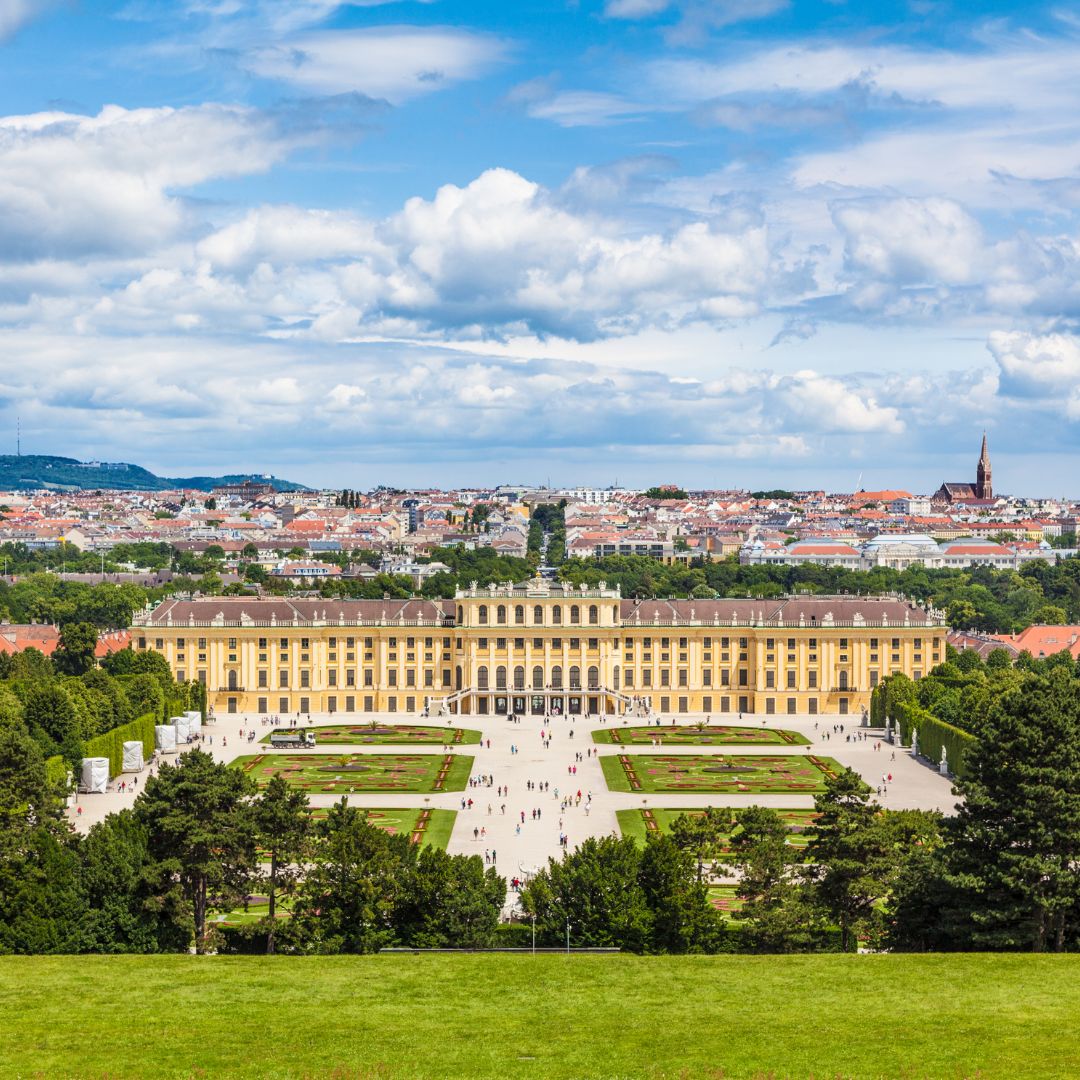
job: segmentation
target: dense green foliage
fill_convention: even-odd
[[[125,464],[120,468],[80,463],[77,459],[43,455],[0,455],[0,490],[14,491],[35,490],[44,488],[82,490],[160,491],[182,488],[202,490],[254,480],[271,484],[277,491],[301,490],[303,486],[274,478],[267,479],[250,474],[177,478],[159,477],[140,466]]]
[[[527,554],[534,559],[540,561],[543,542],[546,538],[548,546],[544,560],[547,566],[558,566],[565,561],[566,532],[565,515],[566,500],[562,500],[557,504],[537,504],[532,511],[527,541]]]
[[[106,658],[101,668],[92,667],[77,674],[64,674],[63,668],[70,666],[71,656],[56,661],[31,648],[15,655],[0,654],[0,718],[17,725],[37,743],[45,757],[62,756],[73,769],[84,756],[109,757],[112,776],[120,771],[123,740],[142,739],[147,756],[153,749],[153,724],[188,709],[205,711],[205,690],[199,683],[176,683],[164,658],[154,653],[136,653],[126,648]],[[65,626],[61,640],[76,641],[92,655],[92,640],[82,632],[69,634]]]

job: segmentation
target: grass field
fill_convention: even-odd
[[[252,776],[261,787],[279,772],[291,785],[309,793],[344,794],[355,792],[425,793],[463,790],[467,784],[473,761],[472,756],[429,754],[313,754],[309,751],[290,754],[262,754],[239,757],[232,763]]]
[[[593,742],[599,744],[636,745],[653,745],[657,739],[663,745],[774,745],[778,746],[807,745],[811,741],[797,732],[764,727],[716,725],[671,727],[653,725],[617,728],[603,728],[592,731]]]
[[[631,837],[643,845],[649,831],[667,834],[674,820],[682,815],[701,816],[703,809],[680,809],[647,808],[619,810],[615,812],[622,835]],[[805,847],[813,833],[812,824],[817,815],[812,809],[776,809],[789,827],[788,843],[794,847]],[[723,860],[732,857],[728,846],[731,836],[738,832],[737,822],[731,832],[723,836],[723,846],[718,859]],[[739,812],[737,808],[733,813],[736,819]]]
[[[652,793],[752,794],[779,793],[812,795],[823,790],[825,777],[843,768],[833,759],[811,755],[760,756],[756,755],[725,756],[721,755],[616,754],[601,757],[601,766],[609,789],[613,791]]]
[[[4,1076],[54,1078],[307,1078],[311,1080],[457,1080],[639,1078],[646,1080],[882,1080],[1047,1080],[1077,1075],[1075,1021],[1080,1012],[1080,956],[837,956],[639,958],[622,956],[399,955],[356,958],[0,957],[0,1071]]]
[[[478,744],[480,740],[480,731],[470,729],[413,725],[394,725],[360,723],[356,724],[308,727],[303,729],[314,733],[317,745],[349,745],[406,744],[457,745]],[[268,745],[272,737],[269,733],[261,739],[259,743]]]

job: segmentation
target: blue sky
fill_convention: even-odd
[[[856,3],[786,0],[579,0],[572,2],[249,0],[0,0],[0,402],[9,428],[21,416],[24,450],[137,461],[164,473],[258,470],[333,485],[666,482],[716,486],[932,487],[972,474],[982,429],[989,430],[999,488],[1033,494],[1080,494],[1074,461],[1080,436],[1080,7],[990,3]]]

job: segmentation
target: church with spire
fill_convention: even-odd
[[[933,502],[949,504],[993,503],[994,499],[992,481],[992,470],[986,433],[984,431],[980,455],[976,470],[976,479],[975,484],[944,482],[933,497]]]

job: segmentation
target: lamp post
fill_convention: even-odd
[[[566,924],[566,952],[569,957],[570,950],[570,934],[571,924],[569,919],[567,917]]]
[[[535,913],[531,913],[532,935],[532,955],[535,956],[536,950],[536,918]]]

